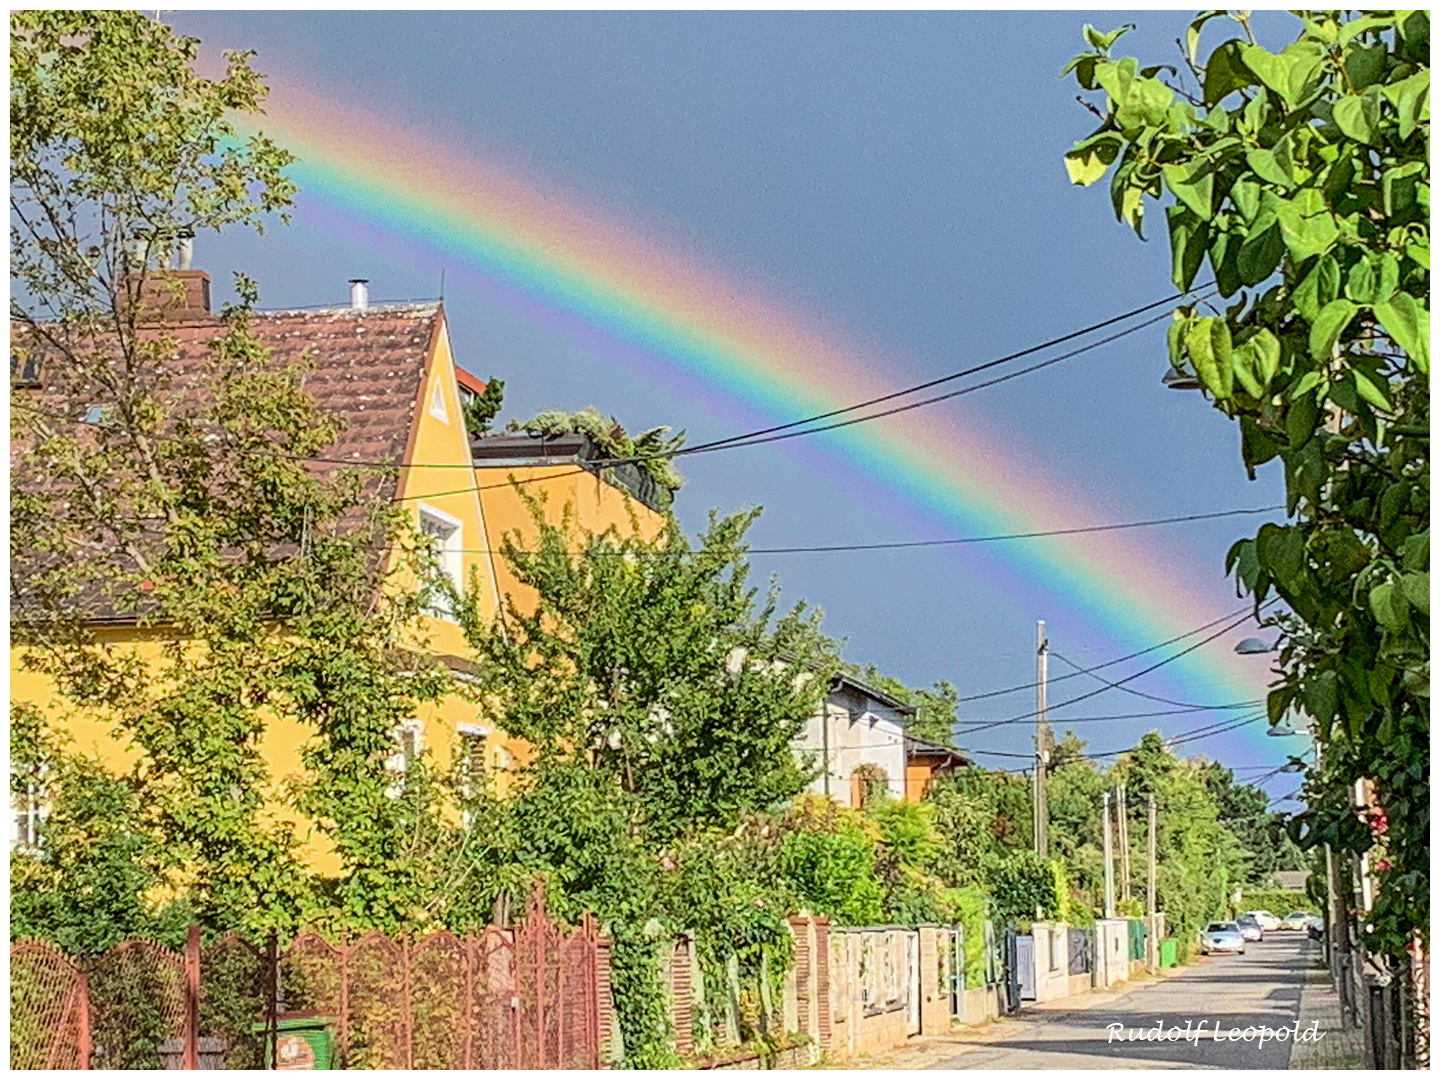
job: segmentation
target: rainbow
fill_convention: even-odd
[[[418,245],[484,279],[492,279],[546,310],[586,324],[698,384],[782,421],[886,393],[885,368],[824,327],[673,251],[666,250],[604,212],[522,174],[452,147],[440,136],[381,118],[368,105],[364,115],[292,80],[277,81],[261,129],[300,157],[292,172],[307,198],[403,244]],[[1094,510],[1041,474],[1015,465],[993,433],[958,427],[932,409],[820,435],[828,452],[958,534],[1029,532],[1098,523]],[[1062,597],[1126,647],[1143,647],[1223,616],[1223,595],[1202,594],[1135,533],[1014,540],[989,551],[1014,576]],[[1236,657],[1219,642],[1172,664],[1174,679],[1205,701],[1261,697],[1263,666]],[[1272,760],[1277,753],[1259,723],[1241,731],[1253,754]]]

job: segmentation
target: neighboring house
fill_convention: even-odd
[[[505,559],[499,554],[501,539],[512,535],[523,549],[534,543],[538,531],[526,496],[542,501],[547,522],[558,525],[568,515],[575,531],[599,534],[613,527],[621,537],[638,533],[649,540],[663,532],[667,518],[653,480],[631,464],[603,467],[595,463],[608,456],[587,434],[540,436],[523,434],[488,434],[472,439],[470,446],[481,503],[494,546],[493,564],[499,595],[512,597],[522,609],[534,602],[534,593],[518,583]]]
[[[407,466],[381,480],[383,490],[414,512],[417,526],[436,540],[444,572],[458,585],[473,581],[480,589],[482,610],[492,615],[498,610],[499,588],[489,551],[495,541],[470,473],[470,452],[444,310],[438,303],[369,306],[361,287],[348,307],[256,314],[253,331],[281,362],[311,355],[315,367],[305,377],[304,387],[320,407],[343,418],[346,430],[326,455],[355,462],[400,461]],[[458,749],[477,771],[508,766],[526,748],[475,722],[475,707],[455,694],[425,708],[396,735],[396,768],[403,768],[405,756],[429,749],[439,767],[447,767]],[[167,367],[173,394],[204,393],[201,374],[209,343],[220,331],[219,319],[209,310],[209,276],[200,271],[173,272],[186,290],[186,305],[167,319],[167,328],[177,341],[177,354]],[[64,720],[75,749],[122,768],[129,753],[94,715],[64,713]],[[471,671],[461,627],[439,606],[425,620],[426,650],[442,659],[462,680]],[[133,614],[96,610],[89,625],[101,641],[143,653],[158,649],[164,631],[138,629]],[[272,725],[261,747],[275,781],[300,772],[300,748],[310,731],[294,722]],[[22,668],[20,650],[11,649],[11,697],[57,713],[54,687],[46,678]],[[12,815],[12,841],[31,841],[36,807],[18,805]],[[16,391],[46,402],[43,366],[23,373],[32,387]],[[12,618],[23,618],[25,596],[16,594],[12,578]],[[326,850],[315,844],[309,851],[319,869],[329,869]]]
[[[958,752],[908,735],[907,729],[916,712],[915,708],[849,675],[837,676],[820,711],[810,719],[796,742],[796,750],[814,765],[819,772],[809,789],[852,807],[862,806],[878,787],[895,799],[922,800],[933,777],[970,762]]]

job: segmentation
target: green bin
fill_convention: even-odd
[[[1159,941],[1159,964],[1161,968],[1167,968],[1174,967],[1177,962],[1177,943],[1172,937]]]
[[[279,1062],[277,1066],[272,1060],[268,1037],[268,1025],[263,1023],[255,1025],[253,1030],[266,1040],[265,1069],[298,1070],[329,1070],[335,1067],[333,1059],[334,1049],[331,1018],[317,1015],[282,1014],[276,1021],[276,1040]]]

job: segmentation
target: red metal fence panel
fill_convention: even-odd
[[[130,941],[78,964],[48,944],[30,943],[11,946],[11,1068],[263,1068],[280,1018],[298,1015],[328,1019],[335,1038],[334,1067],[402,1069],[538,1069],[602,1067],[603,1028],[613,1014],[602,942],[590,917],[569,931],[550,919],[538,889],[523,921],[513,930],[493,926],[478,934],[433,933],[413,942],[371,931],[353,943],[332,944],[316,933],[302,933],[283,951],[259,948],[237,935],[226,935],[202,950],[199,928],[192,926],[184,955],[147,941]]]

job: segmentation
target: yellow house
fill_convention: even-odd
[[[434,539],[442,569],[458,587],[476,586],[483,612],[493,618],[508,593],[522,609],[532,604],[497,553],[502,535],[515,532],[525,541],[535,536],[535,522],[512,480],[545,494],[546,516],[557,523],[568,508],[577,527],[598,532],[611,526],[653,537],[665,526],[657,492],[631,466],[605,472],[590,463],[605,455],[586,437],[487,436],[472,440],[465,427],[464,402],[485,386],[455,364],[442,304],[369,305],[363,283],[355,283],[349,307],[260,313],[253,320],[253,333],[283,362],[308,356],[314,365],[303,386],[319,407],[344,419],[346,431],[326,455],[354,463],[397,462],[402,466],[385,481],[394,500],[413,511],[416,527]],[[424,708],[397,733],[397,769],[405,756],[427,751],[443,770],[462,749],[469,763],[493,772],[502,791],[508,766],[528,758],[528,746],[478,721],[474,705],[458,692]],[[129,753],[102,718],[65,708],[48,678],[24,667],[22,649],[11,649],[11,701],[32,703],[64,725],[75,749],[123,769]],[[171,271],[184,288],[185,303],[166,320],[178,346],[171,374],[197,373],[220,326],[210,309],[210,277],[201,271]],[[465,681],[475,673],[459,625],[438,608],[422,621],[423,648]],[[271,724],[261,748],[274,782],[301,773],[300,750],[312,731],[294,719]],[[157,657],[165,639],[164,629],[138,627],[133,616],[96,615],[89,628],[101,642]],[[12,843],[33,843],[38,809],[19,805],[12,815]],[[296,821],[314,865],[323,872],[335,868],[327,847]],[[41,372],[23,372],[19,392],[44,397]]]
[[[667,517],[654,482],[632,464],[601,466],[607,455],[587,434],[537,436],[522,434],[488,434],[472,438],[470,447],[482,509],[493,543],[493,570],[498,595],[512,599],[523,612],[535,601],[532,591],[518,582],[499,550],[502,539],[513,536],[522,549],[534,543],[538,530],[526,496],[543,501],[545,521],[559,525],[567,515],[577,533],[602,533],[612,528],[622,537],[637,534],[650,541],[663,532]],[[457,373],[462,396],[478,394],[485,384],[461,369]]]
[[[345,432],[328,454],[355,463],[400,462],[404,466],[383,481],[398,502],[414,510],[416,526],[434,538],[444,571],[459,585],[473,580],[480,584],[482,609],[492,616],[499,608],[490,537],[473,479],[459,387],[443,307],[438,304],[369,306],[362,285],[347,308],[260,313],[253,322],[254,333],[283,362],[309,355],[314,365],[303,386],[320,407],[344,418]],[[397,733],[397,756],[429,749],[439,767],[447,767],[462,744],[474,765],[504,770],[518,750],[505,735],[477,723],[475,707],[457,693],[429,706]],[[24,667],[22,649],[11,649],[11,702],[30,702],[64,726],[75,749],[121,769],[129,754],[100,717],[65,708],[49,678]],[[166,366],[179,385],[199,370],[220,325],[209,309],[209,276],[197,270],[175,273],[185,288],[186,304],[167,321],[177,343],[176,357]],[[275,782],[300,772],[300,749],[312,732],[296,720],[272,723],[260,748]],[[89,626],[99,642],[157,656],[166,636],[163,629],[138,627],[133,616],[96,614]],[[461,680],[468,674],[467,648],[458,624],[440,609],[423,619],[424,648],[444,661]],[[12,815],[12,842],[33,842],[38,808],[18,805]],[[18,392],[44,401],[43,372],[25,371]],[[329,869],[326,850],[312,838],[306,841],[318,868]]]

